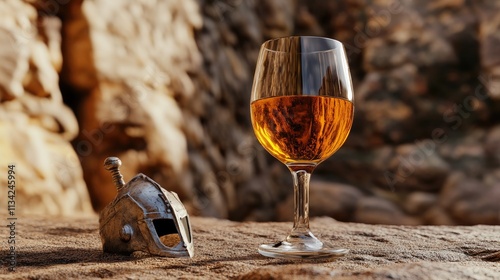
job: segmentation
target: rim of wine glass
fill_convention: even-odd
[[[316,36],[286,36],[282,37],[270,39],[262,43],[263,48],[267,51],[277,53],[287,53],[306,54],[310,54],[328,52],[335,51],[340,48],[344,49],[343,48],[343,43],[335,39],[330,38],[326,37]],[[284,51],[274,50],[267,47],[267,45],[271,42],[286,39],[288,38],[301,38],[316,39],[320,39],[328,41],[331,41],[335,43],[335,47],[328,49],[316,51],[306,52],[296,52]]]

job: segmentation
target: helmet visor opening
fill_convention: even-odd
[[[170,219],[157,219],[152,221],[156,232],[160,240],[163,244],[164,245],[168,247],[174,247],[181,242],[181,238],[177,230],[174,220]]]

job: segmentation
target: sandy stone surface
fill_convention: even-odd
[[[389,226],[341,223],[329,218],[316,218],[311,223],[312,230],[323,240],[352,250],[346,257],[327,261],[296,261],[269,259],[258,254],[256,248],[261,243],[279,239],[288,233],[291,223],[240,223],[223,220],[193,217],[192,222],[195,245],[195,256],[191,259],[174,259],[170,258],[121,256],[102,253],[98,230],[98,217],[72,218],[18,217],[16,224],[17,266],[15,272],[7,272],[5,243],[2,239],[2,265],[0,279],[217,279],[454,279],[500,279],[500,226],[455,226]],[[5,240],[9,236],[6,228],[2,226],[1,235]],[[4,224],[8,224],[5,216],[0,216]]]

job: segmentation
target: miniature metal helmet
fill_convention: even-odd
[[[116,156],[105,159],[105,168],[111,172],[118,191],[116,198],[101,211],[99,220],[100,228],[100,234],[104,252],[127,254],[139,251],[159,256],[176,257],[192,257],[194,253],[192,234],[188,213],[176,193],[165,190],[157,183],[143,174],[138,174],[125,185],[123,178],[118,169],[122,162]]]

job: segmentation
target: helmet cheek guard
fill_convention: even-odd
[[[115,199],[101,211],[99,220],[100,228],[100,234],[104,252],[124,254],[131,254],[135,252],[143,252],[158,256],[173,257],[193,257],[194,251],[191,226],[187,211],[176,193],[165,190],[157,183],[143,174],[138,174],[126,185],[118,169],[122,162],[117,158],[111,157],[105,160],[105,168],[111,171],[118,193]]]

